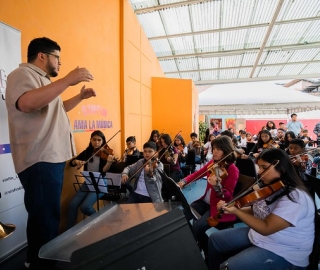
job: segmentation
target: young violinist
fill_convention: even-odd
[[[195,163],[200,162],[201,158],[201,144],[198,140],[198,136],[197,133],[193,132],[190,135],[191,140],[187,145],[188,150],[190,149],[194,149],[196,154],[195,157]]]
[[[148,141],[152,141],[156,143],[157,147],[157,151],[160,147],[160,135],[161,135],[159,131],[157,130],[152,130],[152,133],[151,131],[150,137]]]
[[[276,143],[280,146],[279,148],[283,150],[285,150],[286,146],[285,145],[285,135],[286,131],[282,128],[278,128],[277,131],[277,135],[275,139]]]
[[[166,164],[170,165],[170,173],[169,177],[173,179],[175,182],[179,182],[181,178],[179,177],[183,174],[182,173],[179,162],[178,161],[178,153],[177,149],[173,145],[172,139],[171,138],[169,134],[162,134],[160,138],[160,142],[162,149],[159,151],[158,156],[159,160],[164,164]]]
[[[155,157],[157,147],[155,142],[149,141],[143,145],[143,154],[144,158],[139,160],[135,163],[126,167],[122,173],[122,183],[124,184],[131,185],[133,190],[130,194],[127,203],[146,203],[150,202],[159,203],[164,201],[161,194],[162,184],[162,178],[158,170],[163,171],[163,164],[157,161]]]
[[[284,136],[284,145],[285,149],[284,150],[289,154],[288,150],[289,144],[289,142],[293,139],[297,138],[294,132],[292,131],[287,131]]]
[[[251,193],[234,202],[245,201],[244,197],[251,198],[250,202],[252,206],[245,207],[230,205],[221,200],[216,206],[224,211],[223,217],[231,213],[245,223],[248,227],[239,227],[212,233],[209,239],[208,245],[209,253],[209,270],[227,269],[231,270],[254,269],[264,270],[269,269],[306,269],[309,263],[309,256],[313,248],[315,224],[315,203],[294,169],[291,161],[287,154],[281,149],[265,149],[257,159],[261,181],[266,187]],[[255,194],[261,194],[266,190],[264,195],[265,199],[259,200]],[[282,187],[273,189],[268,185]]]
[[[298,174],[302,180],[307,181],[307,179],[304,173],[311,174],[312,165],[312,161],[309,158],[305,150],[305,142],[301,139],[299,139],[295,138],[297,139],[293,139],[289,142],[288,153],[289,151],[289,156]]]
[[[188,150],[185,142],[182,136],[181,135],[177,135],[174,140],[174,145],[176,148],[178,152],[178,161],[180,165],[180,168],[184,167],[186,162],[186,156],[188,152]]]
[[[88,147],[83,151],[76,157],[69,161],[70,166],[79,168],[83,166],[85,171],[100,172],[102,175],[110,169],[112,165],[114,160],[114,156],[108,154],[107,158],[101,155],[102,150],[99,148],[106,146],[106,139],[104,134],[99,129],[91,133],[90,141]],[[93,208],[93,204],[97,201],[96,193],[92,192],[85,192],[90,190],[89,188],[85,182],[84,182],[79,189],[72,199],[68,207],[67,228],[68,229],[75,225],[77,218],[78,209],[80,206],[80,210],[84,215],[90,216],[97,211]],[[105,194],[101,193],[97,197],[101,197]],[[97,152],[97,155],[93,155],[96,153]],[[96,151],[100,150],[99,152]]]
[[[270,148],[277,148],[277,146],[273,140],[271,134],[268,130],[264,129],[259,132],[260,135],[258,141],[254,147],[251,150],[249,154],[250,155],[242,155],[242,158],[248,158],[250,157],[257,158],[258,156],[262,151],[262,150]]]
[[[133,136],[129,136],[126,140],[126,145],[127,147],[122,156],[121,161],[125,162],[127,161],[127,157],[128,155],[132,156],[136,156],[139,157],[140,155],[140,151],[137,149],[136,144],[136,138]]]
[[[212,145],[213,159],[205,165],[199,170],[188,176],[179,182],[178,185],[183,188],[186,185],[200,179],[205,176],[207,176],[207,184],[206,189],[202,197],[192,203],[191,206],[195,211],[201,215],[201,217],[193,222],[192,229],[195,238],[206,256],[208,255],[207,249],[208,239],[206,232],[211,226],[209,224],[207,219],[216,215],[218,210],[216,206],[219,200],[220,201],[222,197],[227,201],[233,200],[233,192],[239,176],[238,168],[234,165],[236,158],[234,152],[234,147],[230,137],[223,135],[212,141]],[[232,215],[227,215],[222,218],[220,223],[215,227],[220,230],[228,228],[232,224],[236,217]],[[224,169],[222,174],[219,169],[218,176],[212,166],[216,166],[221,169]],[[186,215],[186,219],[190,220],[193,218]],[[221,177],[222,181],[218,181]]]

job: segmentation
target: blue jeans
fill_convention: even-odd
[[[90,191],[86,183],[83,183],[71,201],[68,208],[67,229],[73,227],[76,223],[78,211],[79,206],[80,207],[80,211],[84,214],[88,216],[90,216],[96,212],[96,211],[93,207],[94,203],[105,194],[103,193],[99,193],[97,198],[97,194],[94,192]],[[107,185],[106,180],[105,183]]]
[[[210,205],[203,200],[198,200],[194,202],[189,205],[202,216],[197,220],[193,220],[192,230],[194,237],[203,251],[206,257],[208,254],[208,237],[206,233],[207,230],[211,228],[211,227],[208,223],[207,218],[211,216]],[[227,228],[231,226],[233,222],[220,222],[215,228],[219,230],[222,230]]]
[[[147,203],[152,202],[151,198],[143,195],[138,194],[134,192],[132,192],[129,197],[127,201],[127,203]]]
[[[59,163],[38,162],[25,170],[18,174],[21,183],[25,190],[24,199],[25,207],[28,213],[27,230],[28,251],[27,252],[27,261],[33,265],[40,265],[42,260],[39,259],[38,254],[41,247],[46,243],[58,236],[60,219],[60,200],[65,166],[65,162]]]
[[[267,270],[299,270],[305,269],[307,268],[294,266],[283,258],[270,251],[255,246],[250,242],[248,237],[249,227],[240,227],[214,232],[209,238],[208,246],[209,254],[209,270],[217,270],[224,266],[227,263],[228,268],[225,269],[234,270],[252,269]]]

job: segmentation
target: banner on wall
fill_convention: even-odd
[[[26,228],[27,214],[25,209],[23,200],[24,196],[24,190],[15,171],[12,159],[9,140],[7,113],[5,102],[5,97],[7,77],[10,72],[18,67],[21,62],[21,32],[1,22],[0,23],[0,96],[1,94],[0,103],[0,162],[1,166],[0,173],[0,222],[4,224],[14,224],[16,227],[15,231],[9,236],[5,238],[0,238],[0,262],[17,250],[26,245]]]

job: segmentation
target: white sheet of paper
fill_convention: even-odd
[[[92,172],[94,176],[98,186],[100,192],[104,193],[108,193],[106,184],[105,183],[103,178],[102,177],[100,172]],[[85,182],[87,185],[90,191],[94,192],[96,191],[92,182],[91,178],[89,174],[89,171],[81,171],[83,172],[79,172],[85,177]]]

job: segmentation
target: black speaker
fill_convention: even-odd
[[[95,270],[99,269],[118,270],[174,270],[178,269],[191,270],[206,270],[207,267],[202,257],[183,212],[178,207],[176,209],[151,220],[119,233],[76,251],[72,253],[71,260],[72,269],[82,270]]]

